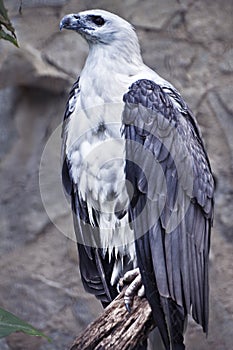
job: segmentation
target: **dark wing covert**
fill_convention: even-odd
[[[131,223],[134,229],[138,262],[146,292],[147,298],[152,308],[154,317],[160,330],[166,349],[182,349],[178,345],[183,343],[183,331],[185,318],[190,311],[196,322],[202,326],[205,333],[208,328],[208,256],[210,244],[210,229],[212,224],[214,183],[208,159],[195,120],[187,106],[178,93],[170,88],[162,88],[150,80],[139,80],[132,85],[124,96],[125,107],[123,113],[123,131],[126,141],[126,178],[133,185],[134,193],[131,199],[130,209]]]

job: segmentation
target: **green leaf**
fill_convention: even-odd
[[[15,30],[8,16],[7,11],[4,5],[3,0],[0,0],[0,39],[2,39],[7,40],[11,42],[16,46],[18,47],[17,39],[15,34]],[[3,29],[3,27],[4,25],[5,29]],[[6,31],[6,30],[9,32],[8,34]]]
[[[11,334],[11,333],[19,331],[28,334],[28,335],[39,336],[46,338],[48,341],[52,341],[49,338],[35,328],[33,327],[29,324],[20,319],[11,313],[1,308],[0,309],[0,338],[5,337]]]
[[[17,41],[15,37],[7,33],[0,27],[0,39],[4,39],[9,41],[13,43],[14,45],[18,47],[18,45]]]

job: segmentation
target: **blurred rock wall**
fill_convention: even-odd
[[[210,323],[209,337],[205,338],[198,327],[190,323],[186,341],[188,350],[228,350],[232,347],[233,313],[232,292],[233,288],[232,253],[232,218],[233,206],[232,202],[233,116],[233,44],[232,40],[233,26],[233,1],[152,0],[98,1],[70,0],[24,0],[19,14],[20,0],[6,0],[6,4],[18,37],[20,48],[16,49],[9,43],[0,41],[0,167],[1,173],[0,192],[0,238],[0,305],[35,325],[52,338],[52,344],[43,339],[16,334],[0,341],[0,350],[29,350],[65,349],[75,336],[102,310],[96,299],[84,293],[80,280],[75,244],[59,232],[47,215],[41,200],[38,174],[42,153],[46,143],[52,133],[61,122],[69,88],[81,70],[87,53],[87,44],[75,33],[66,31],[59,33],[59,21],[66,14],[92,8],[102,8],[116,13],[130,21],[136,28],[145,62],[178,88],[196,115],[201,127],[217,183],[215,224],[212,239],[210,278],[211,288]],[[48,194],[55,224],[72,232],[72,225],[68,211],[53,189],[53,178],[48,183]],[[52,151],[51,160],[59,157],[59,146]]]

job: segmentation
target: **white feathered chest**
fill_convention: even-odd
[[[106,101],[103,94],[99,95],[94,85],[85,78],[80,79],[80,91],[77,97],[73,112],[67,125],[66,153],[71,167],[71,174],[73,182],[77,185],[79,195],[87,204],[90,222],[94,227],[93,209],[99,213],[98,220],[102,248],[108,251],[110,258],[113,251],[119,266],[114,270],[112,278],[112,284],[119,275],[119,270],[123,270],[123,257],[127,255],[136,265],[136,257],[134,245],[134,232],[130,229],[127,209],[129,204],[129,200],[125,180],[125,170],[124,140],[121,135],[121,118],[123,107],[122,97],[130,83],[116,87],[114,83],[114,91],[112,91],[113,101]],[[123,217],[119,218],[119,213],[124,213]]]

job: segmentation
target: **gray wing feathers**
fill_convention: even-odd
[[[80,91],[79,88],[79,77],[76,82],[73,85],[69,95],[68,101],[67,101],[64,115],[63,119],[62,132],[62,139],[63,139],[61,152],[62,168],[62,179],[63,185],[68,195],[71,195],[72,187],[72,182],[69,175],[69,166],[68,162],[66,158],[66,146],[67,132],[66,127],[69,122],[69,118],[72,114],[74,110],[75,104],[76,101]]]
[[[70,92],[68,100],[66,106],[64,116],[64,120],[65,120],[70,117],[70,116],[73,112],[76,104],[77,98],[80,92],[79,85],[79,77],[76,82],[73,85]]]
[[[126,176],[128,180],[134,182],[135,194],[133,206],[131,203],[132,224],[136,232],[136,236],[149,233],[149,239],[155,277],[160,295],[174,300],[188,312],[192,305],[192,313],[195,320],[203,326],[203,330],[207,332],[208,318],[208,258],[210,239],[210,229],[213,213],[213,197],[214,185],[208,159],[201,140],[199,132],[191,113],[181,97],[176,93],[176,101],[180,102],[180,109],[175,106],[172,100],[173,96],[151,81],[141,80],[131,86],[128,93],[124,95],[125,108],[123,114],[124,133],[126,140]],[[147,196],[142,209],[142,201],[137,199],[141,196]],[[154,214],[158,220],[150,219]],[[149,229],[148,226],[148,220],[151,221]],[[134,145],[140,143],[140,148]],[[147,232],[138,230],[144,230],[148,228]],[[144,210],[144,215],[139,214]]]

